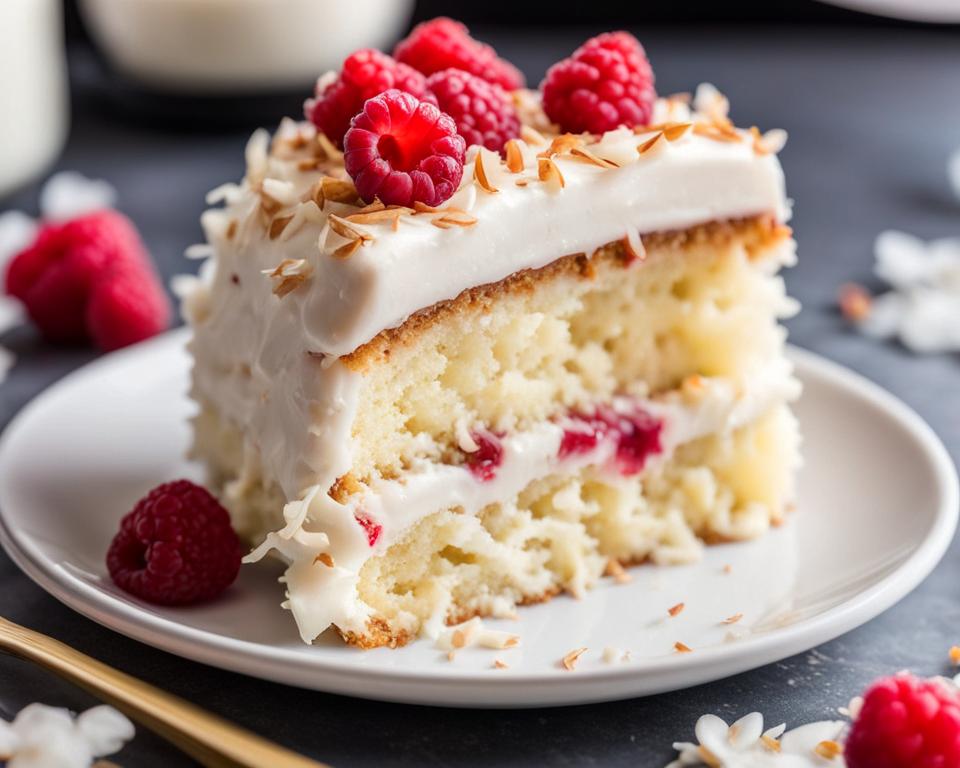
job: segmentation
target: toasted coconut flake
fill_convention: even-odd
[[[272,270],[268,269],[261,272],[276,280],[273,289],[274,294],[282,298],[294,290],[306,281],[312,273],[312,266],[304,259],[285,259]]]
[[[331,214],[328,219],[331,229],[337,234],[345,238],[359,241],[363,244],[373,240],[372,236],[365,232],[356,228],[353,224],[337,215]]]
[[[767,734],[763,734],[760,738],[761,743],[769,750],[773,752],[781,752],[781,744],[778,740]]]
[[[678,653],[689,653],[694,650],[681,641],[674,642],[674,650]]]
[[[752,126],[750,130],[751,136],[753,140],[753,149],[756,154],[761,155],[775,154],[782,150],[786,143],[787,139],[787,133],[781,129],[774,129],[762,134],[756,126]]]
[[[316,147],[315,148],[315,155],[323,159],[334,160],[341,158],[342,154],[323,132],[318,131],[315,136]]]
[[[951,662],[956,666],[960,666],[960,646],[955,645],[950,648],[949,653],[949,657]]]
[[[529,181],[526,179],[518,179],[515,183],[516,186],[522,188],[528,186]]]
[[[664,140],[664,133],[660,130],[651,138],[643,142],[637,146],[637,153],[642,156],[646,154],[656,147],[660,142]]]
[[[584,140],[582,136],[569,133],[564,133],[553,138],[547,149],[538,154],[538,158],[549,158],[556,155],[569,154],[571,150],[584,144]]]
[[[722,123],[712,122],[710,123],[695,123],[693,127],[693,132],[698,135],[720,142],[734,143],[742,141],[741,135],[729,123]]]
[[[308,172],[318,170],[322,161],[316,158],[311,159],[305,159],[298,161],[297,166],[298,171],[303,172]]]
[[[335,567],[335,563],[333,557],[328,553],[325,552],[317,554],[314,560],[314,563],[321,563],[327,567],[331,568]]]
[[[841,755],[843,751],[842,747],[838,742],[831,740],[825,740],[818,743],[814,749],[815,754],[827,760],[832,760]]]
[[[564,669],[568,671],[573,671],[576,667],[579,659],[587,650],[586,646],[572,650],[561,659],[561,664]]]
[[[548,157],[538,157],[538,174],[539,178],[542,182],[555,184],[560,188],[565,187],[565,181],[559,169],[553,159]]]
[[[547,139],[537,130],[524,124],[521,128],[521,137],[527,144],[544,145],[548,143]]]
[[[872,307],[872,298],[869,292],[862,286],[852,283],[848,283],[841,286],[839,297],[839,304],[842,315],[848,320],[854,323],[862,322],[870,316]]]
[[[393,229],[397,228],[399,219],[403,212],[401,209],[388,209],[384,208],[366,213],[361,212],[343,217],[348,221],[360,225],[364,225],[379,224],[387,222],[391,223]]]
[[[634,230],[629,230],[622,240],[622,246],[629,262],[642,261],[646,258],[646,251],[641,238],[638,232]]]
[[[430,221],[435,226],[442,229],[447,229],[455,226],[462,227],[470,227],[477,223],[477,218],[465,212],[458,209],[450,208],[445,211],[439,216]]]
[[[273,240],[280,236],[293,219],[293,215],[274,218],[271,222],[269,228],[269,239]]]
[[[663,125],[662,131],[666,139],[670,142],[674,142],[686,134],[692,127],[692,123],[687,122],[683,123],[667,123]]]
[[[743,612],[738,612],[722,620],[720,624],[729,625],[734,624],[738,622],[743,618]]]
[[[451,662],[454,661],[456,654],[454,650],[451,650],[447,652],[447,660]]]
[[[492,666],[496,669],[508,669],[509,665],[500,659],[495,659]]]
[[[474,160],[474,177],[479,187],[489,194],[494,194],[500,191],[491,184],[488,178],[482,162],[483,152],[479,151]]]
[[[352,181],[333,177],[324,176],[315,186],[311,193],[311,197],[322,210],[326,201],[355,205],[359,205],[361,201],[358,193]]]
[[[362,242],[359,240],[353,240],[339,247],[332,252],[331,256],[336,259],[346,259],[353,255],[361,246]]]
[[[524,163],[523,154],[520,145],[516,139],[510,139],[505,143],[506,159],[506,165],[509,171],[513,173],[520,173],[524,168]]]
[[[235,237],[238,227],[238,223],[236,219],[231,219],[226,229],[225,233],[225,237],[227,240],[231,240]]]
[[[607,561],[604,574],[612,578],[619,584],[630,582],[632,579],[631,575],[626,571],[621,563],[616,558],[612,558]]]
[[[668,608],[668,613],[670,617],[674,617],[680,614],[684,610],[685,606],[685,602],[680,602]]]
[[[606,169],[620,167],[618,164],[610,160],[602,158],[598,156],[585,147],[573,147],[570,151],[571,156],[585,161]]]
[[[732,573],[733,569],[732,565],[730,564],[725,564],[722,569],[723,573],[728,575]]]

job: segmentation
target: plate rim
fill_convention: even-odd
[[[401,668],[345,666],[331,660],[223,635],[163,617],[88,584],[42,554],[29,538],[12,529],[4,507],[0,504],[0,544],[14,563],[37,585],[71,609],[112,630],[163,651],[215,667],[304,688],[389,701],[448,706],[485,707],[563,706],[621,699],[667,691],[716,680],[786,658],[836,638],[884,612],[916,588],[939,563],[953,539],[960,513],[960,482],[951,456],[932,428],[908,405],[864,376],[813,352],[788,344],[788,355],[806,374],[826,380],[882,410],[917,444],[937,480],[932,492],[940,500],[934,519],[920,544],[893,571],[841,603],[781,629],[741,639],[737,643],[700,649],[695,653],[635,660],[628,665],[612,665],[566,676],[549,672],[515,672],[503,677],[438,665],[437,673]],[[79,367],[37,395],[12,418],[0,437],[0,478],[4,474],[10,452],[34,413],[81,378],[97,375],[99,369],[117,364],[124,358],[153,354],[156,347],[183,345],[190,334],[183,327]]]

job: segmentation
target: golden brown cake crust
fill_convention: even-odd
[[[593,279],[599,265],[628,268],[647,258],[654,258],[695,245],[707,243],[721,246],[735,239],[740,239],[751,256],[762,251],[791,236],[790,228],[777,222],[772,216],[766,214],[745,218],[711,222],[685,229],[650,233],[641,236],[646,255],[638,259],[623,240],[605,244],[591,254],[577,253],[563,256],[543,268],[519,271],[498,282],[467,289],[452,300],[443,301],[415,313],[399,326],[381,331],[377,336],[340,360],[350,370],[361,373],[370,366],[388,361],[392,348],[413,344],[422,331],[434,324],[468,311],[485,311],[506,295],[532,292],[539,283],[565,276],[588,280]]]

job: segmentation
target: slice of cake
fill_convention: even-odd
[[[427,79],[382,54],[363,52],[367,66],[385,66],[395,90],[364,95],[345,134],[287,120],[271,140],[259,131],[248,144],[246,177],[211,193],[203,223],[209,243],[204,282],[184,305],[194,331],[195,456],[204,462],[239,531],[255,546],[250,561],[272,551],[286,561],[286,603],[307,643],[332,626],[354,646],[395,646],[474,616],[502,616],[565,591],[578,595],[625,565],[682,563],[698,559],[704,544],[754,538],[782,520],[793,499],[799,433],[787,403],[798,395],[778,319],[796,311],[777,272],[794,259],[782,173],[775,155],[785,136],[738,129],[727,118],[727,102],[713,87],[701,86],[695,99],[656,97],[640,44],[620,33],[595,39],[549,73],[542,94],[520,90],[508,99],[498,85],[443,71]],[[621,61],[629,75],[624,98],[612,113],[580,87],[563,92],[573,62],[587,63]],[[307,110],[325,128],[329,110],[356,97],[348,60],[341,74],[324,78]],[[483,125],[466,101],[449,98],[456,85],[497,101],[498,119]],[[429,44],[419,30],[397,52]]]

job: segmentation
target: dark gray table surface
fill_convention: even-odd
[[[850,366],[900,396],[933,425],[957,461],[960,456],[960,361],[954,356],[917,357],[895,345],[878,344],[849,333],[834,308],[838,284],[851,279],[870,282],[873,240],[883,228],[900,228],[926,238],[960,235],[960,205],[949,189],[944,165],[950,152],[960,146],[960,32],[931,29],[782,28],[635,30],[647,45],[662,93],[691,89],[702,80],[712,80],[730,96],[738,123],[787,128],[791,138],[781,157],[796,206],[793,224],[800,244],[800,265],[787,274],[788,289],[805,304],[802,314],[789,323],[792,341]],[[876,620],[808,654],[691,690],[616,703],[544,710],[468,711],[376,703],[285,687],[210,668],[141,645],[80,617],[37,588],[0,554],[0,613],[333,765],[596,765],[663,766],[671,757],[670,742],[690,737],[697,717],[708,710],[729,718],[760,708],[772,722],[800,723],[829,716],[876,676],[907,667],[926,674],[943,672],[947,647],[960,640],[960,547],[955,543],[935,573],[910,596]],[[110,180],[119,190],[121,208],[134,217],[165,276],[195,267],[181,257],[184,247],[201,239],[197,220],[206,190],[241,175],[246,130],[227,133],[162,130],[97,109],[82,78],[74,87],[74,123],[69,143],[57,166]],[[0,389],[0,418],[5,423],[37,392],[93,356],[89,351],[52,348],[40,342],[30,329],[19,329],[2,340],[17,353],[18,363]],[[0,709],[7,716],[34,699],[82,710],[92,703],[87,696],[18,661],[0,657]],[[485,35],[537,81],[548,64],[570,51],[589,31],[522,34],[493,29]],[[117,758],[122,765],[148,768],[190,763],[144,731]],[[0,205],[35,210],[35,187]]]

